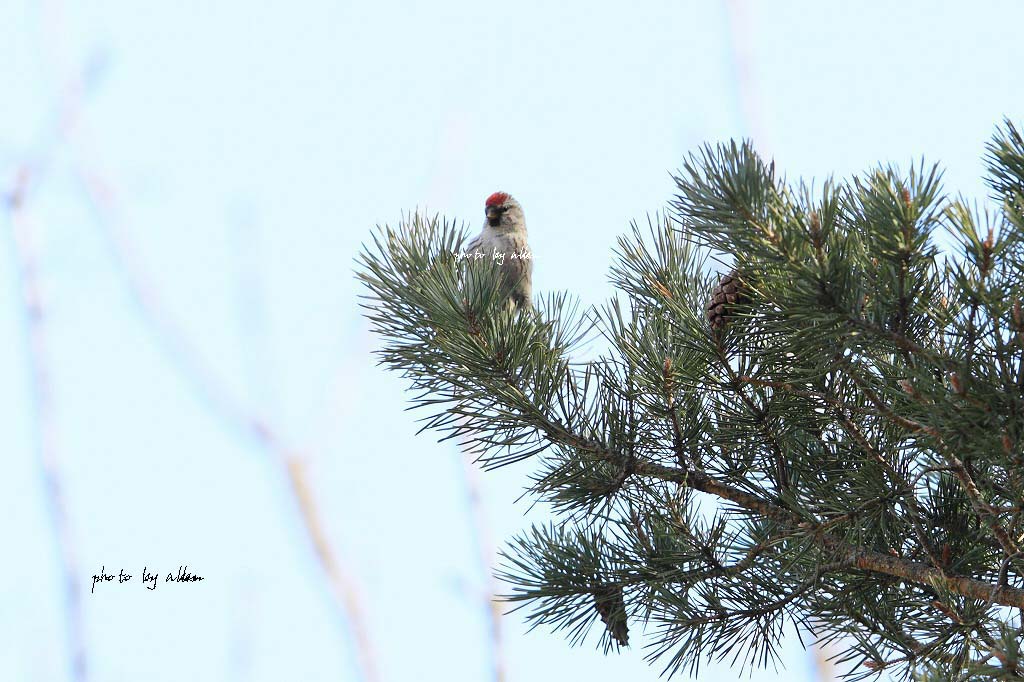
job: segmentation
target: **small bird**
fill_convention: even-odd
[[[487,260],[499,268],[504,280],[503,286],[513,307],[517,309],[530,309],[532,305],[532,255],[527,242],[527,232],[523,210],[519,202],[507,193],[498,191],[490,195],[485,202],[486,222],[480,234],[469,242],[466,252],[478,259]]]

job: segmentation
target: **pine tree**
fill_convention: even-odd
[[[675,176],[678,191],[665,212],[619,240],[610,277],[619,294],[601,308],[585,310],[568,294],[550,294],[531,312],[509,313],[489,263],[460,260],[465,230],[443,218],[414,215],[378,231],[361,255],[358,275],[366,285],[365,312],[383,341],[379,359],[411,381],[413,405],[425,411],[424,428],[460,440],[491,468],[530,458],[534,472],[528,490],[552,508],[553,520],[510,541],[499,572],[532,622],[565,631],[574,643],[596,628],[605,651],[642,640],[650,661],[669,673],[696,672],[703,661],[727,658],[743,668],[773,663],[784,627],[837,646],[855,679],[887,673],[935,680],[1020,678],[1024,568],[1024,140],[1008,120],[987,147],[988,178],[995,205],[982,212],[943,192],[937,167],[879,168],[848,181],[790,185],[746,143],[702,148]],[[587,359],[583,344],[600,336],[603,353]]]

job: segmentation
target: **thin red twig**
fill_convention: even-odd
[[[27,359],[32,389],[37,454],[47,506],[54,532],[62,575],[66,621],[66,636],[71,680],[82,682],[88,678],[86,645],[83,622],[82,597],[76,549],[64,489],[53,404],[52,385],[47,344],[45,300],[39,278],[39,259],[36,251],[37,235],[25,211],[25,200],[32,175],[27,167],[23,167],[8,198],[12,248],[22,296]]]

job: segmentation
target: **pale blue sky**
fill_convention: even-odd
[[[479,224],[484,197],[501,188],[524,204],[535,255],[535,292],[569,289],[592,305],[612,294],[606,278],[616,236],[671,198],[670,170],[701,143],[749,135],[789,178],[847,175],[882,162],[941,161],[948,188],[983,200],[982,147],[1004,115],[1020,120],[1024,102],[1019,34],[1024,8],[1015,2],[654,2],[624,3],[177,2],[10,0],[0,4],[0,181],[7,192],[23,163],[49,158],[23,212],[36,239],[56,438],[83,587],[100,565],[132,571],[135,580],[84,594],[84,620],[93,680],[357,680],[349,630],[334,609],[280,468],[265,450],[216,410],[179,340],[183,337],[233,399],[267,419],[304,454],[329,536],[362,586],[382,680],[488,680],[489,663],[481,579],[457,452],[416,431],[400,379],[373,365],[374,340],[357,308],[353,258],[373,227],[417,206]],[[6,463],[0,482],[0,527],[8,542],[0,601],[0,679],[66,680],[59,567],[38,464],[24,328],[10,223],[5,213],[0,274],[0,419]],[[638,648],[606,658],[589,643],[576,649],[543,629],[527,634],[518,614],[504,618],[508,680],[656,679]],[[491,535],[499,541],[526,526],[526,501],[516,502],[530,470],[528,463],[481,477]],[[111,242],[126,246],[166,311],[163,325],[146,322]],[[137,579],[143,565],[166,571],[186,562],[207,580],[144,592]],[[61,103],[82,71],[91,75],[73,128],[59,134]],[[810,675],[810,657],[791,639],[782,652],[791,680]],[[111,199],[97,210],[83,191],[83,177],[105,184]],[[738,677],[718,665],[716,679]]]

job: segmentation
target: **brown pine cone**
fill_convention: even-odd
[[[595,607],[612,638],[621,646],[628,646],[628,627],[622,589],[619,585],[602,585],[594,590]]]
[[[748,293],[739,276],[738,271],[734,269],[722,277],[712,293],[707,308],[707,317],[713,330],[721,329],[727,324],[735,305],[749,302],[750,298]]]

